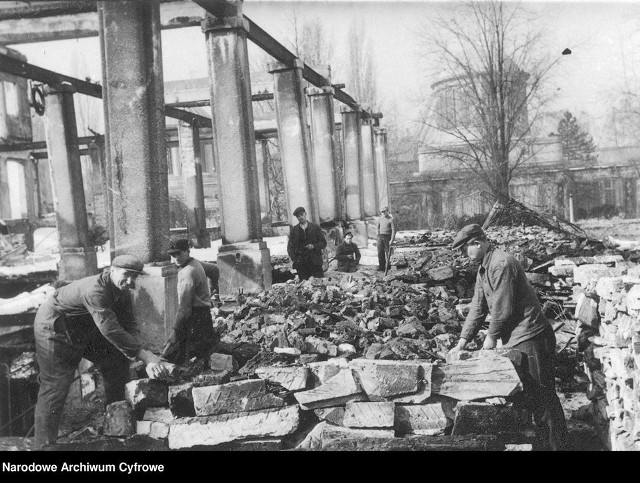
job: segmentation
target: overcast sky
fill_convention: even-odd
[[[551,56],[560,54],[567,46],[574,52],[569,56],[562,56],[557,72],[552,81],[557,97],[553,107],[558,110],[570,110],[589,127],[597,143],[605,142],[606,121],[613,97],[623,88],[625,78],[631,79],[640,73],[634,66],[640,59],[640,2],[599,2],[582,0],[577,2],[524,2],[532,26],[544,28],[543,46]],[[332,39],[335,60],[334,73],[343,73],[347,50],[347,33],[353,20],[362,21],[376,61],[380,96],[389,119],[399,115],[408,123],[417,117],[419,96],[427,90],[431,82],[420,61],[424,56],[419,47],[418,32],[434,18],[459,8],[460,3],[448,1],[429,2],[416,0],[408,2],[390,1],[373,2],[361,1],[345,2],[330,0],[315,2],[305,1],[301,9],[299,2],[288,1],[246,0],[243,12],[275,38],[287,45],[292,39],[293,12],[297,9],[300,20],[319,19]],[[78,77],[101,80],[98,38],[75,40],[13,46],[28,56],[29,61],[40,66]],[[163,57],[165,81],[207,76],[206,52],[203,34],[198,27],[163,31]],[[250,58],[258,55],[257,48],[251,47]],[[334,75],[333,82],[344,82],[348,80]]]

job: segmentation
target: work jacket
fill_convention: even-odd
[[[533,338],[541,333],[551,325],[543,313],[535,291],[531,286],[520,263],[509,253],[490,247],[484,257],[478,272],[472,302],[460,336],[468,341],[473,339],[490,312],[491,318],[489,323],[488,336],[495,340],[501,339],[504,346],[512,346]]]

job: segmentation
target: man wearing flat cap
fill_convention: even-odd
[[[217,341],[213,329],[213,323],[211,313],[211,294],[208,280],[204,269],[201,263],[190,255],[190,244],[188,239],[179,239],[172,242],[168,251],[172,261],[178,266],[178,309],[172,334],[163,349],[162,357],[172,362],[181,364],[193,357],[206,358],[209,351]]]
[[[489,326],[483,346],[483,350],[495,349],[498,338],[502,340],[503,346],[519,351],[522,357],[519,363],[513,362],[523,383],[523,404],[532,411],[536,428],[536,449],[568,450],[567,430],[563,410],[555,390],[554,364],[556,339],[550,323],[544,315],[535,292],[529,283],[521,265],[512,255],[496,248],[489,242],[482,228],[476,224],[470,224],[461,229],[453,241],[452,248],[460,250],[471,259],[480,263],[477,275],[474,294],[457,346],[449,352],[453,356],[461,350],[474,338],[487,316],[491,315]]]
[[[161,361],[159,357],[143,348],[136,336],[138,332],[133,313],[130,290],[134,288],[136,279],[143,269],[143,263],[131,255],[121,255],[114,258],[109,269],[98,275],[86,277],[59,288],[38,308],[34,323],[36,357],[39,368],[39,390],[35,412],[35,444],[37,448],[55,444],[64,404],[80,360],[84,358],[96,364],[103,376],[106,405],[124,399],[124,386],[128,382],[130,361],[140,360],[145,363],[149,378],[162,378],[168,375],[171,365]]]
[[[293,266],[301,280],[306,280],[312,277],[321,278],[324,276],[323,267],[323,257],[322,250],[327,247],[327,242],[323,232],[320,226],[307,220],[306,210],[302,207],[297,207],[292,214],[298,219],[298,224],[291,227],[287,247],[287,251]]]

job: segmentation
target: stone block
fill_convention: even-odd
[[[419,374],[420,363],[409,361],[374,360],[366,359],[355,359],[350,362],[350,366],[354,371],[363,389],[371,400],[384,398],[417,392],[418,388]]]
[[[193,385],[192,383],[185,383],[185,384],[169,386],[168,391],[168,402],[171,413],[177,417],[186,417],[195,416],[195,411],[193,397],[192,393]]]
[[[389,399],[398,404],[422,404],[430,398],[432,394],[432,376],[433,364],[428,362],[410,362],[418,364],[418,388],[417,392],[393,397],[389,397]]]
[[[238,370],[238,365],[232,355],[227,354],[213,353],[209,359],[209,368],[215,373],[220,373],[224,371],[234,372]]]
[[[443,434],[444,430],[451,424],[447,418],[441,404],[436,403],[432,404],[412,405],[404,405],[396,404],[395,409],[395,429],[397,435],[412,434],[435,435]]]
[[[344,407],[331,407],[327,408],[314,409],[314,412],[318,418],[322,421],[326,421],[330,423],[335,425],[342,426],[343,424],[345,409]]]
[[[507,358],[496,354],[455,362],[433,367],[432,378],[432,394],[439,394],[461,400],[471,400],[492,397],[509,396],[522,390],[521,382],[511,361]]]
[[[305,351],[309,353],[313,353],[323,355],[327,355],[330,357],[337,357],[337,346],[334,344],[324,339],[314,336],[308,336],[305,340]]]
[[[170,409],[164,408],[149,408],[145,410],[142,421],[161,422],[167,424],[174,420],[175,416],[173,414]]]
[[[349,362],[345,359],[333,359],[326,361],[309,363],[308,367],[310,371],[311,383],[312,387],[317,387],[323,384],[328,380],[338,374],[342,369],[349,368]]]
[[[598,296],[604,299],[609,300],[613,300],[614,296],[619,293],[623,291],[625,287],[623,282],[620,277],[611,277],[603,276],[598,279],[595,290]]]
[[[174,449],[187,448],[196,446],[215,445],[243,439],[256,438],[275,438],[288,435],[296,431],[300,421],[299,408],[294,405],[280,408],[275,408],[258,411],[234,413],[213,416],[186,418],[175,420],[170,425],[168,440],[169,448]]]
[[[217,415],[227,413],[253,411],[284,406],[284,400],[266,391],[266,382],[262,380],[246,380],[213,386],[195,387],[192,390],[195,411],[197,416]]]
[[[337,374],[329,379],[322,385],[316,388],[306,391],[297,392],[293,395],[303,409],[315,409],[336,406],[340,406],[352,401],[360,401],[367,400],[366,395],[356,381],[350,369],[343,369]]]
[[[346,404],[343,422],[343,426],[354,428],[393,428],[394,424],[394,408],[395,404],[392,402],[351,402]]]
[[[636,284],[631,286],[626,296],[626,300],[627,308],[633,310],[640,310],[640,284]]]
[[[168,437],[169,429],[169,424],[161,422],[149,421],[136,421],[136,433],[139,434],[146,435],[155,439],[164,439]]]
[[[262,379],[282,385],[286,389],[290,391],[297,391],[306,389],[309,375],[309,371],[308,367],[298,366],[281,367],[271,366],[269,367],[260,367],[256,369],[255,374]]]
[[[584,265],[576,266],[573,271],[573,275],[574,283],[584,286],[587,286],[591,281],[596,280],[600,277],[605,276],[609,273],[609,267],[604,264],[588,264]]]
[[[596,301],[582,293],[578,295],[576,303],[575,314],[575,318],[582,323],[591,327],[597,328],[600,322],[600,318],[598,312],[598,305]]]
[[[125,436],[129,436],[135,433],[135,416],[131,405],[126,401],[117,401],[107,405],[104,418],[104,435],[109,436],[116,436],[120,437]]]
[[[557,266],[549,267],[548,272],[552,275],[556,277],[573,277],[575,265],[563,265]]]
[[[411,318],[401,323],[396,330],[397,335],[400,337],[416,337],[420,335],[426,335],[428,332],[421,322],[415,317],[411,317]]]
[[[510,433],[517,432],[518,428],[517,421],[513,409],[509,406],[500,406],[483,403],[465,403],[458,405],[452,435],[483,434],[489,434]]]
[[[438,282],[448,280],[454,277],[456,274],[455,268],[451,266],[442,266],[444,267],[439,267],[427,270],[427,273],[431,279]]]
[[[231,376],[231,372],[227,370],[218,372],[208,371],[204,373],[196,375],[192,380],[193,386],[198,387],[216,385],[223,384],[229,382]]]
[[[125,386],[125,398],[131,405],[134,409],[153,407],[166,407],[168,404],[168,387],[166,383],[152,379],[138,379],[129,382]]]

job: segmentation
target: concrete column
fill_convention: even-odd
[[[269,164],[268,139],[262,139],[255,147],[260,150],[260,161],[257,162],[260,193],[260,204],[261,216],[263,220],[267,220],[267,223],[271,223],[272,219],[271,212],[271,200],[269,182]]]
[[[61,255],[58,271],[60,280],[75,280],[97,273],[97,261],[95,249],[89,242],[87,216],[77,132],[73,94],[75,90],[69,83],[54,87],[46,86],[45,91],[46,102],[45,119],[45,130],[54,200]]]
[[[271,287],[271,267],[269,251],[262,239],[258,175],[255,148],[250,76],[247,46],[247,24],[242,13],[242,1],[220,2],[220,16],[207,15],[202,24],[207,46],[210,83],[214,154],[217,160],[222,218],[222,237],[223,245],[218,252],[218,264],[220,271],[219,295],[222,300],[235,300],[239,292],[254,293]]]
[[[313,155],[317,185],[318,207],[319,218],[320,222],[334,221],[340,218],[340,203],[338,185],[337,161],[334,131],[335,125],[333,106],[333,99],[334,89],[330,87],[323,87],[322,89],[310,88],[308,92],[310,101],[311,123],[311,136],[313,148]]]
[[[343,146],[344,164],[345,204],[345,214],[346,220],[361,220],[363,217],[363,211],[362,202],[361,149],[360,110],[341,109],[342,117]]]
[[[387,160],[387,133],[385,128],[374,128],[374,143],[375,157],[376,179],[377,185],[379,209],[385,206],[390,207],[390,191],[388,175]]]
[[[361,125],[361,159],[362,181],[362,193],[364,217],[374,217],[378,215],[378,205],[376,179],[376,173],[374,157],[373,136],[373,132],[372,119],[363,119]]]
[[[151,350],[159,350],[165,335],[175,320],[176,306],[174,298],[177,290],[177,268],[172,265],[166,252],[169,245],[169,206],[165,134],[164,94],[159,6],[159,0],[141,1],[98,1],[103,58],[103,83],[109,174],[113,205],[114,237],[111,241],[115,254],[130,254],[136,256],[149,265],[145,266],[145,276],[139,277],[134,296],[134,309],[138,324],[142,327],[141,336]]]
[[[281,158],[289,208],[288,213],[289,219],[293,220],[292,214],[296,207],[300,206],[304,207],[310,220],[317,223],[320,221],[318,212],[316,172],[313,166],[309,128],[307,123],[306,104],[303,85],[302,72],[303,62],[296,58],[292,67],[278,62],[273,62],[269,64],[268,68],[274,79],[274,93]]]
[[[113,196],[112,167],[110,151],[107,147],[110,146],[109,126],[109,115],[108,88],[103,88],[102,93],[104,125],[105,127],[103,153],[104,157],[102,169],[105,186],[106,205],[109,239],[110,259],[112,260],[115,256],[115,228],[113,212]],[[103,5],[102,2],[97,2],[100,47],[101,53],[102,81],[105,86],[108,78],[108,66],[106,60],[106,41],[105,37]]]
[[[88,146],[92,170],[92,177],[94,204],[94,220],[95,224],[108,230],[109,224],[108,220],[111,215],[110,205],[106,204],[108,200],[107,196],[106,169],[104,155],[104,138],[100,137],[95,140],[91,141]]]
[[[200,148],[199,126],[195,120],[193,125],[181,121],[178,128],[178,132],[185,197],[185,202],[187,209],[187,225],[188,237],[196,248],[210,248],[210,238],[206,228],[206,217],[202,173],[202,160]]]
[[[164,94],[162,69],[159,1],[138,2],[131,1],[102,1],[106,76],[105,88],[107,95],[108,123],[107,127],[112,176],[116,255],[123,253],[134,255],[146,262],[168,259],[166,252],[169,242],[169,207],[165,141]]]

